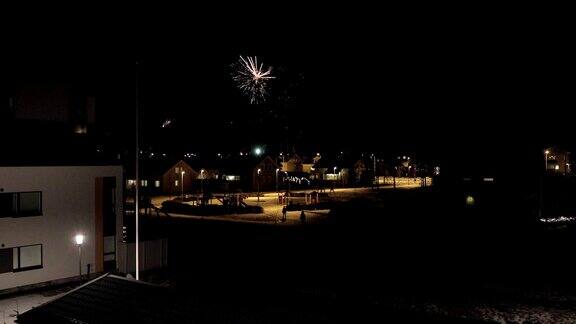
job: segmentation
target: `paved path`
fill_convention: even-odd
[[[248,193],[249,197],[244,200],[248,205],[261,206],[263,209],[263,213],[257,214],[232,214],[216,216],[198,216],[170,213],[171,217],[225,221],[246,222],[269,224],[292,225],[300,223],[300,211],[291,211],[287,212],[287,221],[284,223],[280,222],[282,215],[282,209],[283,205],[279,204],[277,192],[261,193],[261,198],[258,198],[255,193]],[[364,195],[372,190],[368,188],[339,188],[332,192],[328,192],[330,198],[323,198],[326,199],[347,200],[359,196]],[[330,210],[325,209],[323,210],[317,210],[305,211],[307,218],[306,222],[313,222],[325,217],[329,214]],[[159,196],[152,198],[152,202],[156,207],[160,208],[163,202],[172,198],[174,196]],[[291,197],[293,203],[305,203],[305,197]],[[213,199],[212,204],[220,204],[219,200]],[[294,191],[294,193],[311,192],[311,190],[307,191]],[[166,217],[162,213],[160,217]]]

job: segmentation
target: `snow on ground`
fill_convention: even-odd
[[[48,290],[40,292],[14,296],[6,298],[0,298],[0,324],[10,324],[15,323],[17,315],[59,297],[69,291],[73,287],[68,287],[64,288],[60,288]]]

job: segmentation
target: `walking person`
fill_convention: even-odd
[[[283,206],[282,211],[282,222],[286,222],[287,213],[287,209],[286,206]]]
[[[301,223],[304,224],[306,220],[306,216],[304,211],[303,209],[301,210],[300,219]]]

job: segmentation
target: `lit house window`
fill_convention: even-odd
[[[174,183],[175,187],[178,187],[179,185],[179,181],[177,180],[176,179]]]
[[[133,187],[135,184],[135,180],[127,180],[127,186],[129,187]]]
[[[147,180],[141,180],[141,186],[143,187],[147,187],[148,185],[148,184]]]
[[[181,168],[180,167],[176,167],[175,170],[175,174],[179,174],[181,172]]]
[[[160,182],[161,181],[157,180],[155,182],[155,187],[158,188],[160,187]]]

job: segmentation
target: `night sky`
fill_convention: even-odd
[[[284,150],[293,146],[296,150],[415,151],[435,155],[464,150],[488,152],[494,149],[504,151],[511,147],[539,150],[547,144],[573,145],[570,113],[573,103],[574,52],[561,20],[534,21],[527,17],[450,16],[402,15],[361,15],[361,10],[342,15],[314,17],[312,13],[296,17],[287,13],[280,19],[272,19],[270,23],[219,20],[197,21],[198,12],[186,20],[167,17],[118,25],[83,27],[73,32],[65,26],[44,30],[27,30],[13,35],[12,50],[2,61],[3,83],[28,82],[33,79],[70,81],[91,85],[98,94],[99,119],[110,134],[120,134],[126,142],[133,123],[135,61],[140,61],[141,103],[144,142],[158,149],[189,151],[246,149],[256,144],[267,144],[270,149]],[[251,105],[235,86],[230,76],[231,65],[240,55],[258,55],[277,77],[270,85],[271,93],[266,104]],[[165,118],[174,118],[173,128],[168,130],[159,128]]]

